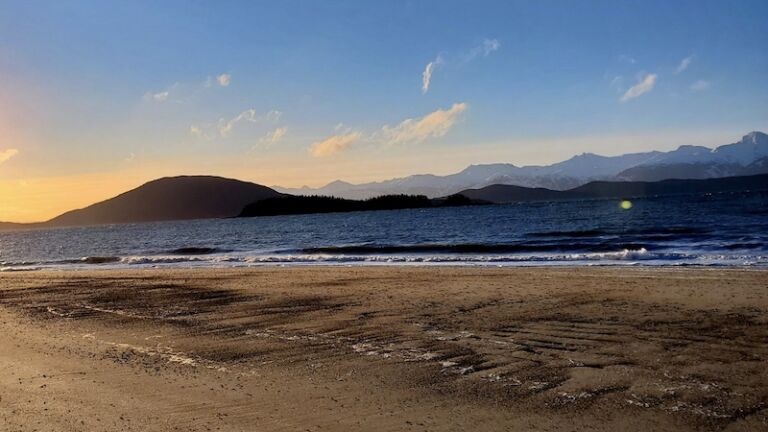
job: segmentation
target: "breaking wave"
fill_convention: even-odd
[[[390,264],[508,266],[566,265],[677,265],[726,266],[768,266],[768,255],[737,255],[701,254],[670,252],[651,252],[644,248],[600,252],[529,254],[439,254],[431,253],[409,254],[363,254],[287,253],[222,255],[208,256],[129,256],[103,262],[96,260],[83,259],[71,264],[55,263],[26,263],[22,266],[14,266],[15,263],[0,263],[0,271],[17,271],[47,269],[86,268],[100,267],[115,268],[148,267],[152,268],[173,267],[246,267],[270,265],[385,265]]]
[[[173,255],[204,255],[224,252],[228,252],[230,250],[225,250],[213,247],[183,247],[175,249],[166,252]]]

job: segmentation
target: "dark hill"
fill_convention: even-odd
[[[252,183],[212,176],[180,176],[157,179],[110,199],[97,203],[85,208],[65,213],[45,223],[49,226],[65,226],[122,223],[230,217],[238,215],[244,206],[255,201],[283,195],[270,188]]]
[[[497,203],[574,200],[596,198],[632,198],[669,195],[710,193],[757,190],[768,190],[768,174],[761,175],[705,179],[667,180],[655,182],[613,182],[601,181],[591,182],[582,186],[564,191],[556,191],[538,188],[536,189],[504,185],[492,185],[484,188],[466,190],[459,193],[475,200],[482,200]]]
[[[566,191],[581,197],[608,198],[655,196],[668,195],[712,193],[737,191],[758,190],[768,190],[768,173],[759,175],[703,179],[673,179],[654,182],[613,182],[597,181]]]

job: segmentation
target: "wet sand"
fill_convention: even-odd
[[[518,431],[768,430],[768,272],[753,270],[618,268],[539,268],[297,267],[287,268],[0,273],[0,431],[402,431]]]

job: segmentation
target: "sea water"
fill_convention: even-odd
[[[183,221],[45,229],[0,232],[0,271],[81,268],[110,268],[289,265],[330,264],[334,265],[387,264],[432,265],[657,265],[768,266],[768,192],[745,192],[648,198],[623,202],[619,200],[594,200],[574,202],[554,202],[425,209]]]

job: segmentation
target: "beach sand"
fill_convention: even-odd
[[[0,430],[5,431],[527,431],[768,430],[768,272],[755,270],[636,268],[269,267],[238,269],[33,272],[0,274]]]

